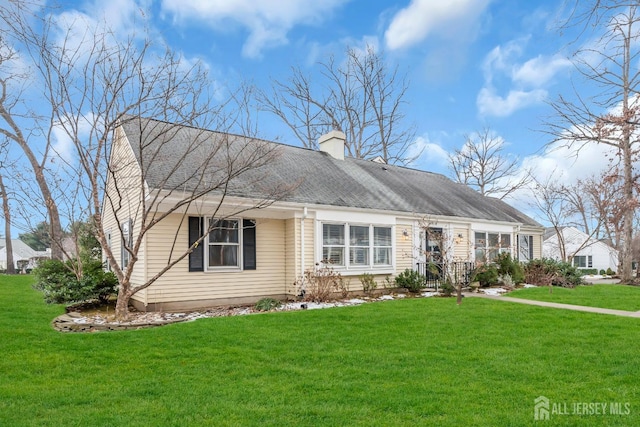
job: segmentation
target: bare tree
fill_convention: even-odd
[[[611,242],[612,246],[618,250],[622,249],[624,229],[624,194],[622,190],[623,184],[618,168],[612,167],[610,170],[602,172],[601,176],[592,176],[578,183],[589,200],[590,217],[597,218],[597,226],[600,228],[596,234],[598,238],[602,238]]]
[[[519,171],[519,158],[504,153],[504,139],[495,135],[488,127],[484,129],[466,137],[466,141],[461,149],[456,149],[453,154],[449,154],[449,168],[453,173],[456,181],[467,185],[475,189],[483,195],[503,199],[517,190],[523,188],[531,182],[530,173]]]
[[[334,56],[318,64],[322,80],[315,82],[299,68],[292,68],[292,74],[287,81],[273,81],[271,92],[261,92],[258,98],[262,109],[274,114],[281,119],[305,147],[317,149],[317,139],[330,130],[340,130],[346,134],[346,150],[352,158],[373,159],[379,156],[384,162],[391,164],[405,164],[416,158],[418,154],[408,152],[415,135],[413,126],[405,124],[406,95],[408,88],[407,80],[398,74],[398,68],[389,69],[382,54],[377,52],[372,46],[367,46],[364,52],[354,48],[347,48],[344,62],[337,61]]]
[[[52,245],[52,258],[62,259],[62,247],[61,242],[63,231],[57,204],[51,186],[51,180],[46,177],[47,163],[50,159],[53,143],[52,125],[55,118],[53,110],[48,114],[36,111],[34,106],[24,101],[29,98],[27,94],[33,82],[30,70],[16,70],[13,66],[15,62],[30,59],[31,66],[41,73],[47,74],[46,66],[39,58],[46,53],[45,38],[49,36],[50,26],[43,26],[40,34],[32,27],[33,22],[29,20],[34,4],[11,0],[0,8],[0,79],[0,134],[17,145],[22,150],[32,170],[48,215]],[[44,101],[51,101],[45,92]]]
[[[563,231],[567,227],[577,225],[575,221],[576,217],[580,219],[588,215],[587,211],[580,209],[585,209],[585,202],[583,198],[576,196],[576,187],[559,184],[560,180],[552,174],[545,182],[536,181],[532,193],[532,205],[542,215],[544,222],[549,223],[557,242],[555,247],[561,261],[572,262],[573,257],[581,250],[593,244],[600,225],[590,228],[586,238],[580,238],[576,240],[576,236],[569,235]]]
[[[640,81],[640,71],[636,66],[640,52],[639,45],[640,4],[618,0],[599,1],[589,2],[575,2],[573,13],[564,27],[574,25],[582,30],[582,34],[589,41],[577,50],[574,56],[577,69],[588,83],[592,83],[599,93],[589,99],[576,91],[572,100],[561,95],[552,105],[556,120],[547,123],[547,129],[553,137],[552,143],[564,145],[578,152],[588,144],[601,144],[611,147],[613,155],[619,160],[622,183],[620,205],[623,211],[620,219],[622,226],[621,277],[624,282],[632,282],[632,252],[633,220],[638,203],[634,188],[637,177],[633,165],[638,157],[639,141],[638,137],[639,109],[640,105],[637,92]],[[591,31],[596,33],[593,39]]]
[[[15,33],[11,37],[19,42],[10,47],[24,58],[29,58],[37,77],[26,90],[25,79],[4,79],[4,89],[18,83],[18,91],[5,91],[3,117],[9,125],[5,131],[17,144],[26,144],[25,154],[34,149],[35,140],[20,137],[22,127],[39,130],[39,146],[45,160],[62,134],[68,141],[73,156],[58,156],[56,169],[44,160],[33,164],[42,191],[54,186],[62,194],[50,203],[57,208],[61,202],[71,212],[65,212],[68,218],[89,217],[95,226],[97,238],[110,267],[117,277],[119,284],[116,314],[121,320],[127,317],[130,298],[147,287],[190,254],[216,224],[213,220],[189,248],[178,247],[179,229],[175,231],[174,244],[164,266],[143,284],[131,280],[146,235],[172,214],[180,214],[185,223],[189,209],[198,209],[201,215],[225,218],[249,209],[264,207],[276,200],[291,187],[270,181],[263,167],[278,157],[276,146],[248,136],[229,135],[232,130],[244,134],[252,122],[246,117],[248,97],[243,89],[216,94],[205,64],[190,64],[180,55],[165,48],[159,48],[139,33],[123,40],[104,21],[93,27],[81,22],[54,21],[47,12],[33,13],[12,2],[0,15]],[[263,197],[233,205],[226,201],[229,195],[241,197],[246,186],[262,188]],[[121,238],[126,256],[115,255],[109,241],[104,215],[116,225],[110,231]],[[40,97],[39,111],[18,108],[22,98],[13,94],[32,95],[35,87]],[[122,148],[127,142],[130,146],[135,158],[121,156]],[[60,182],[59,176],[72,177],[74,185]],[[216,134],[201,129],[219,129]]]
[[[5,239],[6,261],[6,274],[16,274],[13,254],[13,250],[11,236],[11,217],[9,203],[9,198],[1,173],[0,176],[0,191],[2,198],[3,215],[5,222]]]

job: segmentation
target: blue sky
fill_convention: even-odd
[[[558,32],[558,21],[567,15],[560,0],[407,0],[387,1],[365,0],[112,0],[64,1],[57,12],[70,18],[83,17],[77,22],[106,19],[117,34],[126,37],[146,25],[152,35],[183,54],[186,61],[201,60],[207,65],[218,84],[235,86],[241,78],[266,89],[271,79],[286,80],[292,67],[300,67],[312,76],[318,71],[317,62],[325,60],[330,54],[341,55],[346,47],[363,48],[368,44],[383,52],[388,64],[407,76],[409,83],[407,116],[416,126],[415,147],[425,149],[412,167],[448,174],[447,153],[462,147],[466,136],[487,127],[504,140],[506,152],[519,157],[523,168],[532,169],[542,181],[552,173],[568,182],[595,172],[604,166],[602,147],[594,146],[583,151],[577,160],[567,150],[547,148],[549,137],[543,133],[543,122],[552,112],[547,102],[562,94],[572,94],[572,86],[581,84],[568,58],[575,47],[575,34]],[[263,113],[259,115],[260,137],[296,144],[296,140],[274,116]],[[530,213],[525,194],[512,200],[516,207]]]
[[[544,153],[548,137],[542,132],[544,119],[552,112],[545,102],[569,90],[573,68],[567,57],[573,36],[566,33],[562,38],[557,29],[558,21],[567,14],[559,1],[469,0],[404,0],[400,1],[332,0],[313,2],[294,0],[239,0],[233,1],[165,0],[152,3],[151,16],[143,15],[151,27],[173,47],[182,51],[187,58],[197,58],[206,62],[220,82],[233,82],[240,76],[265,88],[271,78],[286,80],[292,66],[300,66],[312,75],[318,69],[317,63],[332,53],[339,54],[348,46],[359,48],[371,44],[383,53],[391,66],[397,65],[401,73],[406,73],[410,86],[407,112],[410,120],[416,124],[416,145],[424,148],[423,154],[413,166],[447,174],[446,154],[463,145],[466,135],[487,127],[506,142],[506,151],[521,158],[524,164],[545,174],[558,169],[566,170],[565,179],[576,179],[574,159],[568,159],[565,152]],[[141,16],[140,7],[132,0],[116,0],[105,10],[101,2],[80,4],[81,10],[89,14],[110,14],[114,22],[123,22],[123,29]],[[260,118],[262,137],[296,144],[295,139],[274,117],[262,114]],[[589,152],[582,161],[590,165]]]

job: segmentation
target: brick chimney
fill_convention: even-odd
[[[319,143],[320,151],[328,153],[331,156],[339,160],[344,160],[344,150],[346,138],[345,134],[342,131],[334,130],[321,136],[318,141]]]

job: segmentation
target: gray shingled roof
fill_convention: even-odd
[[[204,153],[213,151],[222,140],[229,142],[230,152],[237,154],[242,150],[249,152],[253,149],[276,148],[278,155],[266,165],[254,170],[249,170],[234,179],[228,194],[243,197],[263,198],[265,190],[277,186],[296,184],[295,188],[280,200],[297,203],[349,207],[386,211],[397,211],[423,215],[435,215],[512,222],[535,226],[541,226],[536,221],[500,200],[483,196],[466,186],[452,181],[443,175],[409,168],[350,158],[338,160],[323,152],[308,149],[183,126],[175,128],[170,133],[170,141],[157,129],[173,125],[146,119],[130,119],[123,122],[123,128],[139,162],[145,166],[147,184],[152,188],[172,189],[180,185],[190,189],[197,185],[195,170],[203,163]],[[189,157],[186,162],[175,163],[189,149]],[[196,147],[193,142],[199,138],[205,142]],[[215,179],[217,172],[210,170],[211,179]]]

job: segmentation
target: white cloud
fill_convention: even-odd
[[[162,5],[163,11],[173,14],[177,20],[182,21],[193,20],[205,23],[215,30],[227,30],[235,24],[245,28],[250,32],[243,47],[243,55],[252,58],[260,57],[261,53],[264,49],[289,43],[286,34],[297,25],[317,25],[324,21],[325,17],[347,0],[329,0],[318,2],[309,2],[301,0],[237,0],[233,1],[223,0],[163,0]]]
[[[502,46],[495,46],[485,57],[482,68],[486,82],[491,83],[493,80],[495,75],[500,73],[505,74],[511,74],[512,64],[514,61],[514,57],[520,56],[527,41],[527,39],[520,39],[516,40],[513,40]]]
[[[540,55],[527,61],[523,64],[514,66],[512,73],[512,78],[514,82],[526,85],[534,86],[538,87],[548,83],[559,72],[572,66],[571,61],[559,55],[555,55],[550,57]]]
[[[611,167],[607,159],[615,154],[613,148],[604,144],[590,143],[584,145],[578,150],[567,146],[565,142],[559,142],[549,145],[543,154],[526,157],[523,161],[523,167],[529,169],[539,182],[545,182],[551,177],[565,184],[572,184],[579,180],[594,175],[598,175]]]
[[[487,54],[483,62],[483,70],[485,82],[478,94],[476,104],[480,115],[487,116],[506,117],[521,109],[544,102],[548,95],[547,88],[558,74],[572,65],[569,60],[558,55],[549,56],[539,55],[523,62],[519,61],[530,38],[521,38],[496,47]],[[504,86],[509,86],[505,95],[500,94],[496,88],[497,82]]]
[[[422,0],[412,0],[408,6],[396,13],[385,33],[386,46],[391,50],[406,48],[421,42],[431,35],[436,34],[440,37],[448,38],[461,37],[460,29],[469,29],[487,7],[491,0],[452,0],[444,1]]]
[[[498,95],[492,87],[485,87],[480,90],[476,101],[479,113],[483,116],[506,117],[512,114],[516,111],[523,108],[543,102],[547,96],[547,90],[538,89],[530,91],[514,90],[509,91],[505,97]]]
[[[409,148],[407,155],[410,158],[418,156],[409,166],[418,167],[422,169],[432,171],[443,170],[448,167],[448,158],[449,154],[440,144],[430,141],[428,134],[416,137],[416,138]]]

